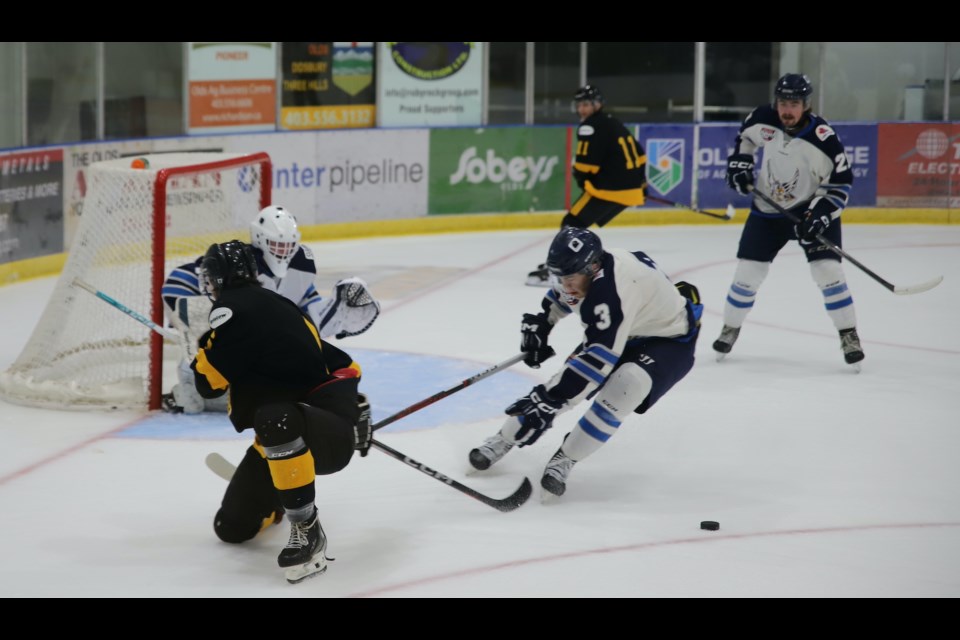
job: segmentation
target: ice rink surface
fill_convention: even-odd
[[[238,462],[253,435],[235,433],[225,417],[41,410],[0,402],[0,512],[5,513],[0,558],[0,597],[858,597],[957,598],[960,584],[960,226],[847,225],[844,249],[885,279],[903,286],[945,275],[939,287],[914,296],[897,296],[845,262],[866,357],[859,375],[843,362],[838,338],[795,242],[777,258],[731,355],[718,364],[710,346],[720,331],[724,298],[733,275],[740,225],[611,227],[599,231],[605,245],[645,251],[672,277],[697,284],[706,305],[694,370],[647,414],[626,420],[616,437],[574,469],[563,499],[541,504],[539,482],[543,467],[586,406],[564,414],[535,446],[514,450],[487,473],[466,476],[467,453],[499,428],[503,408],[560,367],[561,356],[532,371],[521,363],[378,431],[378,439],[425,465],[492,497],[506,497],[527,475],[535,485],[533,498],[516,511],[501,513],[375,450],[338,474],[317,478],[317,501],[333,558],[327,573],[297,585],[287,585],[275,559],[289,535],[286,521],[241,546],[221,543],[211,528],[226,483],[203,465],[208,451]],[[536,311],[544,290],[524,286],[525,274],[545,258],[552,230],[412,236],[314,243],[323,292],[339,277],[359,274],[383,303],[383,313],[370,332],[337,342],[360,362],[377,421],[516,354],[522,313]],[[16,359],[53,289],[55,277],[0,287],[0,370]],[[550,342],[565,355],[582,336],[573,316],[556,327]],[[720,521],[719,532],[699,530],[706,519]],[[133,322],[118,311],[116,323]]]

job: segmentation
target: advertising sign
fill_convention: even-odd
[[[431,130],[430,135],[430,177],[428,210],[430,214],[559,210],[564,208],[566,127],[546,128],[445,129]]]
[[[483,42],[379,42],[377,60],[380,76],[380,85],[377,102],[378,108],[378,126],[391,127],[478,125],[482,124]]]
[[[692,171],[693,129],[692,125],[644,125],[639,126],[638,140],[643,147],[647,157],[646,172],[649,194],[662,197],[676,202],[689,204],[694,176]],[[662,204],[648,201],[646,206],[662,208]],[[574,198],[578,197],[580,193],[575,193]]]
[[[281,129],[366,128],[375,126],[374,42],[284,42],[282,48]]]
[[[188,81],[189,117],[188,134],[261,131],[276,129],[276,48],[273,42],[245,42],[235,43],[213,42],[189,42],[188,47]]]
[[[0,156],[0,264],[17,260],[63,252],[63,150],[51,148],[41,150]]]
[[[945,123],[901,124],[900,123],[879,124],[879,155],[877,197],[877,205],[883,207],[960,207],[960,125]]]

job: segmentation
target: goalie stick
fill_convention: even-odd
[[[182,339],[178,333],[165,328],[152,321],[136,311],[132,310],[110,296],[78,277],[75,277],[71,284],[87,291],[154,331],[164,337],[172,341],[179,343]]]
[[[687,210],[704,215],[725,220],[732,220],[736,214],[732,204],[728,204],[726,211],[722,214],[708,211],[679,203],[674,202],[670,200],[650,195],[646,195],[647,199],[651,201],[657,202],[671,206],[675,208]]]
[[[907,295],[919,293],[932,289],[944,279],[942,275],[925,282],[907,286],[895,285],[882,278],[850,255],[830,240],[818,233],[815,237],[821,244],[852,263],[873,279],[895,294],[900,295]],[[799,224],[800,220],[797,216],[784,208],[758,189],[751,187],[751,191],[762,200],[782,214],[789,220],[795,224]]]

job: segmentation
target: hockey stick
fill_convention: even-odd
[[[517,490],[508,497],[501,499],[495,499],[464,485],[376,440],[372,440],[370,445],[376,448],[433,478],[438,480],[467,495],[502,512],[512,511],[525,503],[532,493],[532,486],[529,478],[525,477]],[[230,482],[237,468],[218,453],[209,453],[205,459],[206,466],[214,473],[223,479]]]
[[[180,343],[181,339],[180,335],[176,332],[167,329],[157,324],[139,313],[130,309],[110,296],[101,291],[78,277],[72,281],[71,285],[79,287],[87,291],[126,314],[147,327],[164,337],[175,342]]]
[[[425,465],[376,440],[371,440],[371,445],[398,460],[445,484],[485,504],[503,512],[512,511],[525,503],[532,493],[532,486],[529,478],[525,477],[517,490],[507,497],[502,499],[495,499],[478,492],[452,479],[437,471],[431,469]]]
[[[376,423],[371,427],[374,432],[410,414],[434,403],[477,382],[509,367],[523,359],[526,354],[520,353],[463,381],[457,385],[418,402]]]
[[[849,261],[890,291],[898,295],[907,295],[919,293],[932,289],[944,279],[942,275],[925,282],[909,286],[900,286],[892,284],[878,275],[851,256],[830,240],[818,233],[814,236],[821,244]],[[784,208],[765,194],[755,188],[751,187],[751,191],[762,200],[782,214],[789,220],[795,224],[799,224],[800,220],[797,216]]]
[[[728,204],[727,208],[724,214],[712,212],[696,208],[669,200],[651,195],[646,195],[647,199],[652,201],[657,202],[671,206],[675,208],[687,210],[704,215],[725,220],[729,220],[733,219],[735,215],[735,211],[732,204]]]

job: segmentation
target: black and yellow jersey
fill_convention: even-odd
[[[314,325],[292,301],[255,283],[222,290],[210,313],[210,330],[201,339],[197,355],[191,366],[196,372],[196,388],[204,398],[217,397],[229,389],[231,421],[238,432],[252,427],[255,410],[263,404],[280,401],[305,401],[323,387],[323,396],[335,402],[341,390],[344,404],[355,411],[357,386],[361,369],[348,354],[320,338]]]
[[[628,206],[641,206],[644,202],[643,188],[646,182],[646,155],[642,146],[628,129],[615,117],[600,110],[594,113],[584,120],[577,129],[577,144],[574,162],[574,175],[579,185],[592,196]]]

